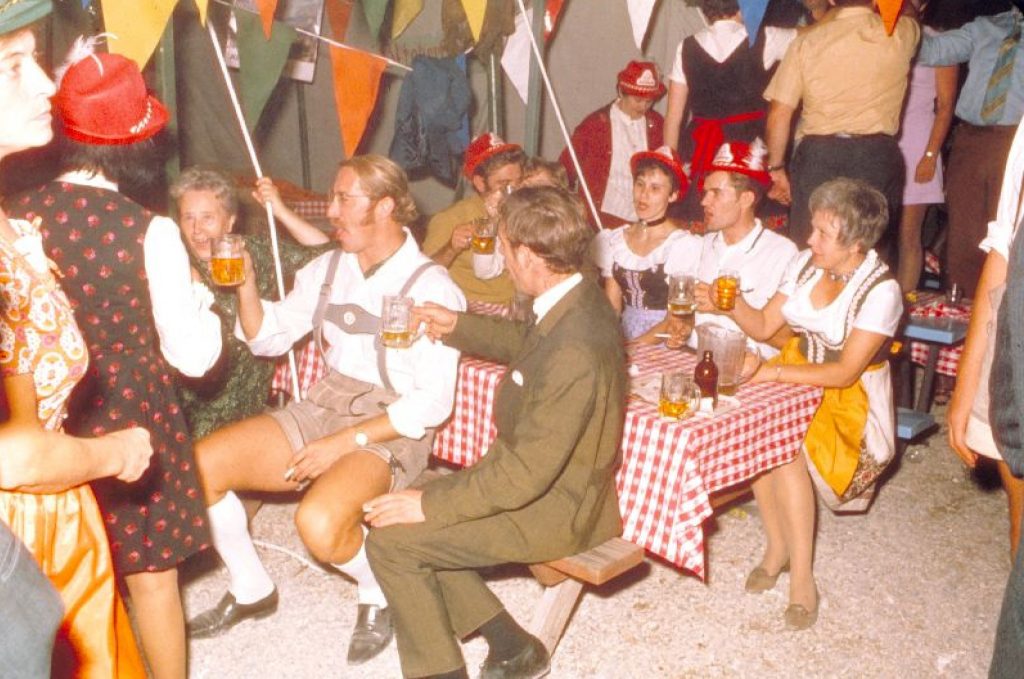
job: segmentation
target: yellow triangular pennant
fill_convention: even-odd
[[[487,0],[461,0],[462,6],[466,14],[471,32],[473,36],[474,41],[478,41],[480,37],[487,7]]]
[[[152,55],[164,31],[177,0],[102,0],[102,10],[105,30],[118,37],[109,41],[109,52],[122,55],[136,62],[143,69]]]

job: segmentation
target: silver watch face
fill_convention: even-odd
[[[357,431],[354,437],[355,443],[359,446],[366,446],[369,442],[369,438],[366,433],[361,431]]]

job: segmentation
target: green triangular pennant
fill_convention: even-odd
[[[254,131],[264,108],[276,85],[287,59],[292,44],[297,36],[296,31],[290,26],[276,21],[270,40],[266,40],[259,14],[243,11],[236,11],[237,30],[237,42],[240,67],[238,80],[240,101],[248,129]]]

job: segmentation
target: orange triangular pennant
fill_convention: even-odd
[[[275,11],[276,12],[277,0],[255,0],[262,23],[265,36],[268,40],[271,35]]]
[[[330,49],[334,83],[335,99],[344,148],[347,157],[354,156],[365,131],[369,119],[375,107],[382,73],[387,65],[387,61],[378,56],[361,51],[336,47],[332,45]]]
[[[345,40],[353,4],[352,0],[327,0],[325,10],[330,24],[333,37],[340,42]]]
[[[877,0],[878,9],[883,21],[887,34],[891,35],[898,20],[901,8],[904,0]]]

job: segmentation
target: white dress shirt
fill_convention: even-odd
[[[612,155],[605,192],[600,210],[630,222],[637,220],[633,198],[633,179],[630,162],[633,155],[648,148],[645,115],[635,120],[631,119],[618,107],[617,103],[613,103],[609,110],[611,129]]]
[[[400,435],[413,439],[422,439],[427,428],[440,425],[452,412],[460,352],[422,336],[408,349],[386,349],[388,376],[399,398],[386,409],[391,425]],[[247,343],[255,355],[278,356],[311,331],[320,291],[333,253],[328,252],[312,261],[297,272],[293,289],[282,302],[261,301],[264,317],[256,336],[248,341],[237,320],[234,335]],[[331,288],[330,303],[335,304],[356,304],[375,315],[381,314],[384,295],[397,295],[412,273],[422,264],[431,261],[421,253],[408,230],[403,245],[369,277],[365,278],[355,254],[343,253]],[[323,329],[328,367],[346,376],[379,386],[384,384],[378,372],[374,335],[347,333],[328,321]],[[452,310],[463,311],[466,306],[465,297],[440,265],[426,269],[408,293],[418,305],[430,301]]]
[[[154,216],[147,229],[144,239],[144,262],[155,325],[160,341],[161,353],[170,364],[183,374],[192,377],[203,376],[214,364],[220,355],[222,344],[220,319],[211,309],[214,299],[212,293],[201,283],[192,281],[190,261],[178,227],[173,220],[163,216]],[[63,173],[57,180],[79,185],[118,191],[118,185],[100,176],[81,171]]]
[[[1018,126],[1007,160],[998,201],[996,218],[988,224],[987,237],[978,246],[986,252],[996,251],[1008,262],[1010,248],[1018,226],[1024,216],[1024,193],[1021,182],[1024,175],[1024,122]]]
[[[728,19],[721,19],[697,32],[694,36],[699,45],[718,63],[726,61],[742,42],[748,39],[748,33],[743,23]],[[765,30],[765,48],[763,58],[763,65],[766,70],[782,59],[790,43],[797,35],[796,29],[781,28],[768,26]],[[670,80],[682,85],[687,85],[686,77],[682,66],[682,40],[677,47]]]
[[[755,226],[743,239],[731,245],[727,244],[721,232],[708,233],[704,235],[697,275],[701,282],[712,284],[722,270],[734,270],[739,272],[741,294],[747,304],[757,309],[763,308],[779,289],[790,263],[799,251],[790,239],[766,229],[755,218]],[[709,323],[732,329],[739,330],[739,326],[730,318],[719,314],[696,313],[695,324]],[[770,345],[748,339],[748,348],[766,359],[778,354],[778,350]],[[697,334],[692,333],[689,341],[690,347],[697,348]]]
[[[582,275],[577,272],[557,284],[536,297],[533,302],[533,310],[535,317],[535,323],[539,323],[546,314],[567,294],[577,285],[582,281]]]

